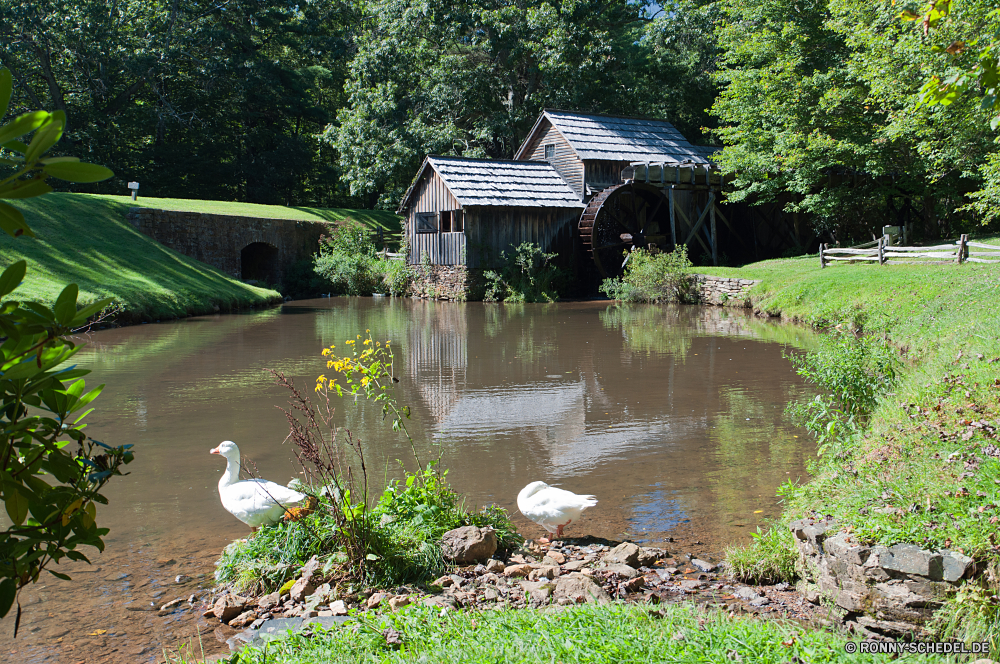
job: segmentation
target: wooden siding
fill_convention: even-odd
[[[426,250],[434,262],[434,257],[442,251],[439,238],[442,235],[463,235],[459,233],[416,233],[416,214],[423,212],[436,212],[459,209],[458,201],[452,195],[436,172],[431,168],[427,168],[416,188],[406,212],[405,229],[410,248],[408,263],[419,263],[421,250]],[[449,240],[445,242],[445,251],[451,250],[456,241]],[[436,263],[434,264],[458,264],[456,263]]]
[[[593,161],[589,160],[584,162],[585,183],[591,188],[591,193],[595,194],[610,186],[616,185],[622,183],[622,170],[630,166],[630,162],[624,161]]]
[[[571,234],[582,210],[569,208],[545,208],[481,207],[466,207],[467,263],[469,267],[483,268],[497,266],[502,251],[510,250],[525,242],[537,243],[544,251],[551,251],[560,235]]]
[[[548,121],[543,121],[524,152],[523,160],[534,161],[547,161],[554,167],[583,201],[583,162],[578,159],[567,141]],[[549,144],[555,144],[555,158],[546,160],[544,147]]]
[[[456,232],[442,233],[422,233],[416,234],[412,237],[410,247],[410,263],[415,264],[420,262],[425,251],[432,265],[460,265],[465,264],[466,247],[466,238],[464,232]]]

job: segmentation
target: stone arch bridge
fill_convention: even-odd
[[[261,218],[163,210],[132,207],[126,217],[134,228],[180,253],[208,264],[237,279],[262,282],[272,286],[283,283],[287,269],[297,261],[311,257],[318,249],[318,241],[321,235],[329,233],[332,225],[327,222]]]

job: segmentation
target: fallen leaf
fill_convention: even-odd
[[[99,629],[87,635],[92,636],[96,636],[101,635],[107,633],[107,629]]]
[[[761,513],[764,511],[762,510],[756,510],[755,509],[754,514]]]

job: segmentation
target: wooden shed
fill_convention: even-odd
[[[425,254],[432,265],[465,265],[469,267],[491,267],[500,257],[500,252],[530,241],[547,251],[555,250],[557,244],[568,244],[584,206],[579,196],[552,165],[531,161],[511,161],[427,156],[401,203],[397,214],[405,216],[404,229],[409,244],[408,263],[419,264]]]

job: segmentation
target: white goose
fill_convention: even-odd
[[[213,454],[219,454],[227,459],[227,467],[218,485],[222,506],[241,521],[255,529],[261,526],[278,522],[288,508],[297,506],[308,498],[305,494],[263,479],[239,480],[240,462],[240,450],[233,441],[224,441],[209,452]]]
[[[517,503],[519,509],[524,516],[541,526],[550,533],[555,533],[557,537],[563,537],[563,528],[579,518],[583,510],[598,503],[594,495],[579,495],[562,489],[551,487],[542,481],[536,481],[529,484],[518,494]]]

